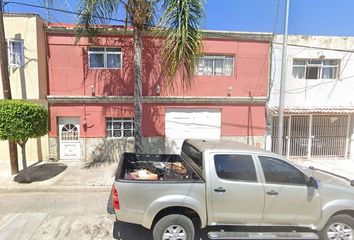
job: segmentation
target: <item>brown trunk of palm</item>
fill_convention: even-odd
[[[4,99],[12,99],[11,92],[9,77],[8,68],[7,52],[5,40],[4,24],[3,19],[3,2],[4,1],[0,0],[0,67],[2,82]],[[19,172],[18,167],[18,163],[17,146],[15,142],[11,141],[9,141],[9,151],[10,155],[11,171],[13,175],[18,173]]]
[[[142,28],[136,26],[134,33],[134,99],[135,115],[134,119],[135,127],[135,153],[142,153],[142,130],[141,132],[142,127],[141,123],[142,111],[142,75],[143,71],[142,66]]]

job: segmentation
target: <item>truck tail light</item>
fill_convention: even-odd
[[[118,197],[118,193],[116,188],[113,184],[112,190],[112,194],[113,198],[112,197],[113,206],[116,211],[120,210],[120,205]]]

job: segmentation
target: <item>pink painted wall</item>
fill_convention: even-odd
[[[235,67],[233,76],[195,76],[194,83],[191,89],[184,91],[178,85],[175,90],[169,92],[164,90],[161,72],[160,40],[148,37],[144,37],[143,62],[144,73],[143,84],[143,95],[155,95],[156,84],[161,85],[161,95],[172,96],[227,96],[227,91],[230,85],[233,89],[232,96],[267,96],[268,88],[269,53],[269,43],[265,42],[205,39],[203,43],[203,53],[235,55]],[[84,38],[75,46],[75,37],[71,35],[56,34],[48,33],[49,95],[66,96],[91,96],[91,86],[93,86],[95,96],[120,96],[133,95],[133,49],[131,36],[109,36],[99,38],[93,46],[116,46],[122,48],[123,58],[123,68],[118,70],[95,70],[87,68],[87,51],[88,43]],[[205,106],[167,105],[145,104],[143,108],[143,136],[165,136],[165,108],[170,107],[220,108],[222,112],[222,136],[245,136],[250,135],[259,136],[264,135],[266,123],[265,112],[265,106]],[[57,118],[66,116],[71,117],[80,117],[81,127],[81,137],[105,137],[105,117],[133,117],[133,104],[122,105],[98,104],[70,105],[52,105],[50,109],[51,127],[49,135],[53,137],[57,136]],[[84,129],[82,124],[86,120],[88,128]]]
[[[50,108],[50,127],[49,136],[54,137],[58,135],[58,129],[57,127],[58,117],[80,117],[81,128],[80,126],[81,137],[106,137],[105,127],[106,123],[106,118],[113,117],[121,117],[121,118],[134,116],[133,110],[133,106],[128,104],[124,105],[101,105],[97,104],[87,105],[81,105],[68,104],[64,105],[52,105]],[[83,123],[86,121],[87,125],[86,130],[83,126]]]
[[[266,123],[265,120],[265,106],[221,106],[199,105],[192,105],[188,106],[182,105],[167,105],[145,104],[143,110],[143,135],[147,137],[152,136],[165,136],[165,112],[166,108],[206,108],[221,109],[222,119],[222,123],[221,136],[259,136],[264,135]],[[51,128],[49,134],[52,138],[58,135],[57,122],[57,117],[79,117],[81,124],[80,132],[82,137],[106,137],[105,126],[106,118],[111,117],[134,117],[133,105],[125,104],[121,105],[101,104],[103,105],[94,104],[86,105],[55,105],[50,107],[50,118]],[[87,125],[86,130],[82,124],[86,121]]]
[[[230,86],[233,88],[232,96],[247,96],[251,93],[252,96],[266,96],[268,87],[269,53],[269,44],[265,42],[260,42],[229,40],[204,40],[203,45],[203,52],[213,54],[226,54],[235,56],[235,67],[233,76],[195,76],[193,85],[191,89],[185,91],[177,84],[175,91],[165,91],[163,87],[163,79],[161,75],[160,41],[150,37],[144,37],[143,62],[143,67],[144,71],[143,78],[143,95],[155,95],[156,84],[159,84],[162,89],[161,95],[208,96],[227,96],[227,91]],[[132,38],[129,36],[115,36],[99,38],[93,46],[116,46],[122,48],[123,56],[123,68],[118,70],[102,70],[88,69],[87,64],[87,47],[88,43],[85,39],[81,40],[78,45],[74,45],[75,37],[68,35],[59,35],[49,34],[48,38],[49,50],[49,91],[50,95],[91,95],[91,85],[93,85],[95,90],[95,95],[110,96],[133,95],[133,66],[132,62],[133,58]],[[180,79],[176,76],[176,83]]]

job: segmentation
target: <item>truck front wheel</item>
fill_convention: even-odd
[[[331,217],[326,225],[322,230],[320,233],[321,237],[322,240],[337,240],[337,239],[341,240],[354,239],[354,219],[348,215],[343,214],[339,214],[332,217]]]
[[[164,217],[159,220],[155,225],[153,231],[153,239],[156,240],[194,240],[194,236],[195,234],[193,222],[192,223],[191,219],[183,215],[177,214],[172,214]]]

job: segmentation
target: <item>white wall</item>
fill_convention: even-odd
[[[292,46],[291,44],[311,46],[315,47],[354,50],[354,38],[342,37],[329,37],[307,36],[289,36],[288,57],[288,79],[286,84],[285,107],[301,107],[305,108],[334,107],[354,107],[354,53],[329,50],[324,50],[313,48],[308,48],[300,46]],[[294,58],[319,59],[320,55],[324,55],[326,59],[341,59],[340,70],[340,78],[337,80],[316,80],[296,79],[292,78],[292,64]],[[281,76],[282,36],[275,36],[273,43],[272,64],[272,69],[270,85],[270,96],[269,107],[278,106],[279,94],[279,87]]]
[[[285,96],[285,108],[315,109],[328,108],[339,108],[354,109],[354,55],[352,52],[354,48],[354,37],[335,37],[313,36],[289,36],[288,43],[288,66]],[[320,79],[316,80],[302,79],[293,79],[292,74],[293,58],[302,59],[319,59],[322,54],[327,59],[336,59],[341,60],[339,75],[339,79]],[[268,104],[268,108],[277,107],[279,102],[279,88],[281,76],[282,54],[282,49],[283,35],[274,36],[273,44],[272,59],[270,86],[270,98]],[[354,159],[354,143],[353,118],[350,127],[349,139],[350,158]],[[270,147],[270,132],[268,132],[267,147]],[[332,49],[339,49],[343,51],[335,51]]]

